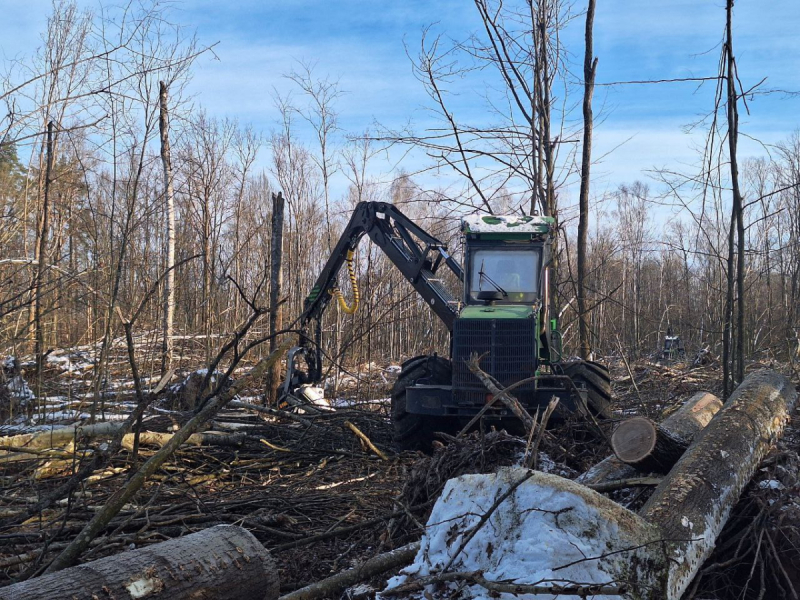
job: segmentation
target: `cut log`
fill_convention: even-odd
[[[190,535],[98,560],[26,581],[0,589],[0,600],[36,600],[44,598],[68,598],[72,600],[92,600],[98,598],[136,598],[182,600],[205,598],[220,600],[251,598],[273,600],[279,596],[279,584],[277,567],[270,554],[250,532],[237,526],[217,526]]]
[[[104,422],[91,425],[59,427],[50,430],[12,436],[0,437],[0,447],[11,447],[21,449],[32,449],[55,448],[69,443],[75,439],[79,439],[83,437],[93,437],[112,436],[123,426],[123,422]]]
[[[184,443],[185,445],[196,446],[240,446],[247,437],[241,433],[231,434],[222,434],[210,432],[192,434]],[[162,447],[171,440],[174,434],[149,431],[141,431],[139,441],[139,445],[154,445]],[[128,450],[132,450],[134,445],[134,434],[126,434],[123,439],[122,447]]]
[[[720,399],[711,393],[705,392],[698,392],[684,403],[682,407],[664,419],[659,426],[665,430],[671,432],[676,436],[690,440],[709,423],[722,406]],[[611,455],[580,476],[577,481],[585,485],[594,485],[636,477],[639,472],[636,468],[623,462],[616,455]]]
[[[680,598],[700,566],[712,552],[716,539],[745,486],[772,445],[780,436],[796,403],[797,390],[786,376],[765,369],[749,374],[709,424],[697,437],[689,449],[656,489],[640,513],[648,522],[659,526],[665,539],[676,540],[676,553],[682,560],[674,562],[669,573],[670,598]]]
[[[505,468],[494,474],[464,476],[449,481],[430,515],[425,534],[414,562],[388,584],[390,590],[437,573],[483,573],[489,583],[552,584],[554,597],[564,584],[601,585],[620,582],[614,593],[636,600],[679,600],[712,548],[739,496],[773,442],[779,437],[797,400],[797,392],[786,376],[761,370],[747,377],[664,479],[638,515],[583,486],[557,476],[518,468]],[[468,580],[452,583],[437,584],[461,588],[463,597],[485,597],[485,589],[475,589]]]
[[[100,423],[84,427],[67,427],[45,432],[0,438],[0,464],[14,461],[49,458],[61,458],[69,461],[74,459],[75,439],[84,439],[96,437],[109,437],[121,429],[122,422],[115,423]],[[246,437],[243,433],[227,434],[206,432],[191,435],[183,444],[193,446],[240,446]],[[147,445],[164,446],[175,434],[150,431],[141,431],[139,445]],[[121,446],[128,450],[133,450],[135,434],[129,433],[123,436]]]
[[[612,449],[620,460],[640,471],[666,473],[679,460],[689,445],[689,441],[673,435],[668,431],[649,419],[642,417],[634,417],[619,424],[612,435],[611,442]]]

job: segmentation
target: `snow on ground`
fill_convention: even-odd
[[[30,420],[32,424],[56,422],[61,421],[69,421],[91,419],[91,413],[70,409],[47,412],[43,415],[33,415]],[[123,421],[128,418],[128,414],[123,414],[109,413],[107,410],[102,419],[99,414],[97,416],[99,421]]]
[[[8,391],[18,400],[23,403],[34,399],[35,396],[25,380],[21,375],[16,375],[8,382]]]
[[[55,351],[47,356],[47,363],[58,367],[69,373],[79,373],[95,367],[95,357],[87,351]]]
[[[640,545],[646,536],[656,540],[658,535],[638,517],[604,497],[561,477],[536,471],[501,504],[460,553],[456,553],[462,542],[499,497],[513,485],[531,472],[521,467],[509,467],[492,474],[462,476],[448,481],[430,516],[420,549],[413,563],[389,581],[388,590],[410,580],[439,573],[453,560],[448,572],[481,571],[488,580],[542,585],[559,584],[612,584],[630,572],[631,565],[639,563],[632,555],[644,556],[645,549],[627,550]],[[523,598],[556,598],[548,595],[497,596],[478,585],[472,585],[467,596],[479,600]],[[421,597],[436,598],[449,596],[457,584],[448,584],[450,591],[439,596],[431,586]]]

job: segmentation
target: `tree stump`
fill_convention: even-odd
[[[243,598],[273,600],[279,597],[279,584],[277,567],[268,551],[245,529],[234,526],[217,526],[190,535],[101,559],[32,579],[0,589],[0,600],[39,600],[45,598],[61,598],[73,600],[93,600],[97,598],[193,600],[204,598],[219,600],[236,600]]]

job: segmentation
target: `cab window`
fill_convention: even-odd
[[[541,254],[539,250],[524,250],[482,249],[471,252],[469,299],[476,302],[479,291],[500,291],[504,296],[502,302],[513,303],[533,303],[538,297]]]

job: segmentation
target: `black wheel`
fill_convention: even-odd
[[[391,396],[391,416],[393,424],[395,445],[400,450],[415,450],[430,451],[435,431],[451,431],[457,424],[454,420],[441,417],[409,413],[406,409],[406,388],[419,383],[435,385],[450,385],[452,378],[452,362],[439,356],[421,356],[406,362],[403,367],[393,388]]]
[[[605,366],[593,361],[581,361],[562,363],[564,374],[570,377],[578,388],[585,387],[587,391],[587,402],[591,410],[598,416],[605,418],[611,418],[611,380],[609,371]]]

